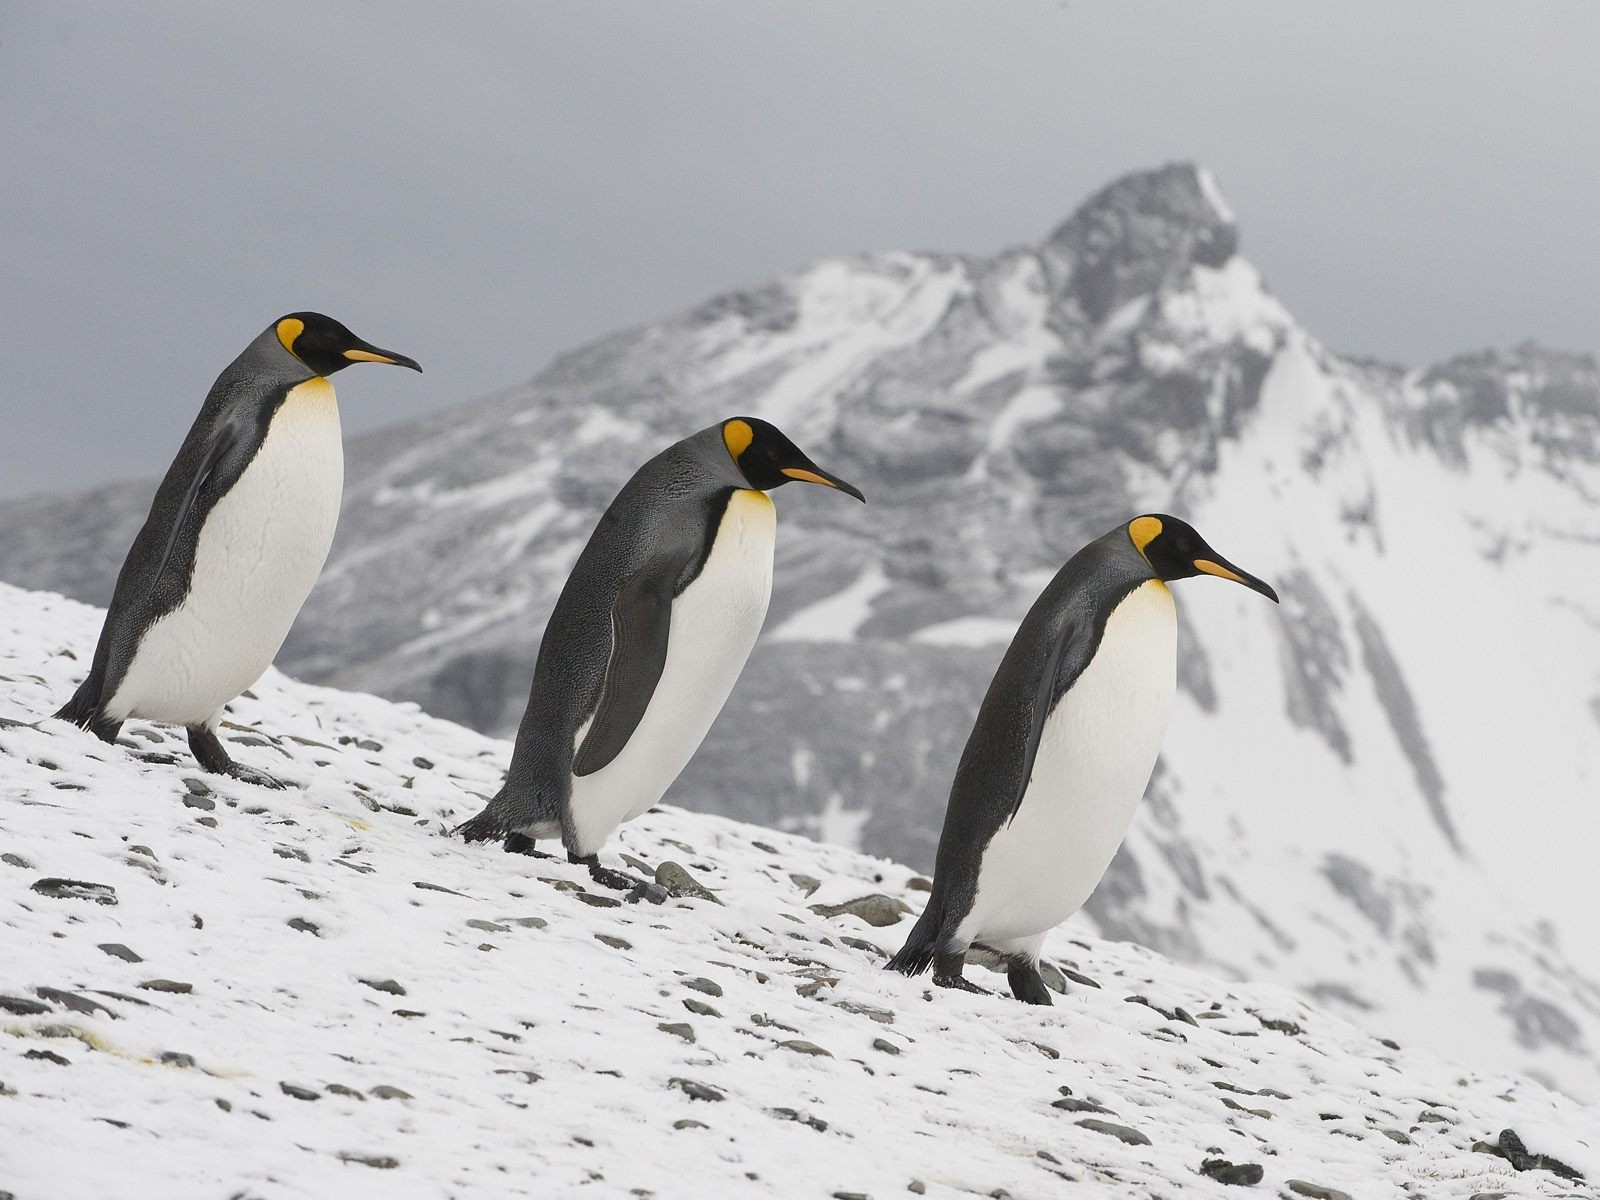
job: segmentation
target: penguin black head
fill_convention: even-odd
[[[766,421],[752,417],[734,417],[722,424],[723,441],[731,457],[751,488],[766,491],[794,480],[833,487],[865,503],[864,495],[856,487],[816,466],[786,435]]]
[[[1126,532],[1133,545],[1160,579],[1167,581],[1209,574],[1244,585],[1278,603],[1279,599],[1274,589],[1264,581],[1236,567],[1210,547],[1197,531],[1186,522],[1166,514],[1148,514],[1139,516],[1128,523]]]
[[[275,323],[275,332],[283,348],[318,375],[327,376],[356,362],[372,362],[406,367],[421,372],[421,366],[413,359],[381,349],[359,338],[341,323],[322,314],[311,312],[297,312],[281,318]]]

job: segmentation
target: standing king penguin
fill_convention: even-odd
[[[120,571],[89,674],[70,701],[55,714],[111,742],[130,716],[186,726],[193,754],[204,769],[260,785],[283,787],[281,780],[231,760],[216,733],[223,706],[255,683],[276,655],[325,561],[337,522],[342,491],[343,451],[335,393],[326,376],[359,361],[422,369],[414,360],[372,346],[329,317],[303,311],[281,318],[260,334],[219,376],[158,490],[149,514]]]
[[[775,426],[753,417],[724,420],[669,447],[644,464],[611,502],[574,567],[547,622],[506,782],[482,812],[457,830],[470,841],[504,839],[507,851],[530,852],[535,838],[561,837],[570,858],[606,886],[631,889],[638,881],[598,863],[598,851],[617,827],[652,808],[692,757],[729,695],[756,641],[771,597],[776,513],[767,491],[796,480],[828,486],[864,501],[861,491],[818,467]]]
[[[1239,583],[1278,602],[1272,587],[1221,558],[1188,523],[1166,515],[1142,515],[1088,544],[1067,562],[1025,616],[990,685],[956,771],[936,859],[935,876],[927,907],[889,967],[914,976],[933,966],[936,985],[981,992],[961,976],[967,950],[976,943],[997,953],[1008,965],[1008,984],[1019,1001],[1047,1005],[1052,1002],[1037,965],[1045,934],[1080,908],[1100,881],[1124,837],[1157,759],[1176,685],[1176,611],[1166,582],[1206,573]]]

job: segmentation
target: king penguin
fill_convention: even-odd
[[[272,662],[326,560],[340,509],[344,452],[334,390],[326,377],[358,361],[421,369],[415,360],[374,347],[328,316],[301,311],[281,318],[264,330],[217,378],[165,478],[121,569],[88,676],[68,703],[55,714],[111,742],[130,716],[185,726],[193,754],[205,770],[276,788],[284,783],[230,758],[216,733],[223,706],[252,685]]]
[[[863,501],[860,490],[818,467],[779,429],[754,417],[734,417],[707,428],[661,451],[636,472],[605,511],[557,600],[544,633],[506,782],[482,812],[457,829],[468,840],[504,839],[507,851],[532,852],[532,839],[561,837],[571,861],[584,864],[602,885],[631,890],[638,881],[599,865],[597,853],[618,826],[652,808],[694,754],[735,684],[763,624],[771,590],[776,521],[770,490],[795,480],[832,487]]]
[[[1026,1003],[1052,1003],[1037,964],[1045,935],[1081,907],[1102,878],[1120,845],[1154,768],[1175,690],[1177,621],[1168,582],[1206,573],[1241,584],[1277,602],[1273,588],[1219,556],[1188,523],[1166,514],[1140,515],[1085,546],[1067,562],[1026,614],[991,683],[954,776],[936,859],[935,878],[925,911],[888,967],[913,976],[933,966],[936,985],[981,992],[961,976],[967,950],[976,943],[1005,960],[1012,993]]]

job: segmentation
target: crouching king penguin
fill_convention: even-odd
[[[130,716],[185,726],[192,751],[202,768],[260,785],[282,787],[280,780],[230,759],[216,732],[223,706],[255,683],[275,657],[327,557],[338,517],[342,492],[343,450],[336,397],[327,377],[355,362],[372,362],[421,369],[414,360],[368,344],[334,319],[304,311],[283,317],[264,330],[218,377],[156,494],[150,512],[121,568],[88,676],[68,703],[55,714],[111,742]]]
[[[937,985],[981,992],[961,976],[966,953],[975,943],[996,952],[1008,964],[1008,981],[1015,998],[1035,1005],[1052,1003],[1037,964],[1046,933],[1079,909],[1099,883],[1122,841],[1156,762],[1176,685],[1176,613],[1167,582],[1207,573],[1243,585],[1277,602],[1273,588],[1219,556],[1189,524],[1168,515],[1142,515],[1090,543],[1067,561],[1024,618],[985,696],[954,777],[936,859],[935,876],[927,907],[888,967],[915,976],[932,965]]]
[[[535,838],[561,837],[569,856],[605,886],[632,889],[637,880],[599,865],[597,854],[616,827],[653,807],[691,758],[723,706],[757,640],[771,593],[776,517],[768,491],[795,480],[827,486],[863,501],[860,490],[818,467],[776,427],[757,418],[736,416],[669,446],[639,469],[605,511],[558,598],[545,629],[506,782],[481,813],[457,829],[468,840],[504,839],[506,850],[530,852]]]

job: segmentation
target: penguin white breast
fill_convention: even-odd
[[[1169,589],[1154,579],[1137,587],[1113,609],[1093,658],[1046,718],[1029,782],[1015,819],[995,833],[983,853],[974,905],[957,932],[961,940],[983,942],[1000,951],[1028,947],[1082,906],[1103,876],[1123,840],[1154,767],[1168,719],[1176,685],[1176,613]]]
[[[333,386],[320,376],[292,388],[270,421],[263,443],[232,488],[214,504],[199,532],[188,593],[178,607],[147,629],[107,710],[115,718],[134,716],[180,724],[203,724],[259,678],[276,655],[326,560],[337,522],[342,491],[343,453],[340,423]]]
[[[638,817],[658,801],[695,752],[730,694],[759,634],[770,599],[776,523],[773,503],[763,491],[739,490],[730,499],[701,572],[672,602],[667,653],[662,673],[645,712],[625,746],[608,765],[589,775],[572,777],[570,811],[581,854],[595,853],[620,823]],[[587,722],[574,740],[580,747]]]

